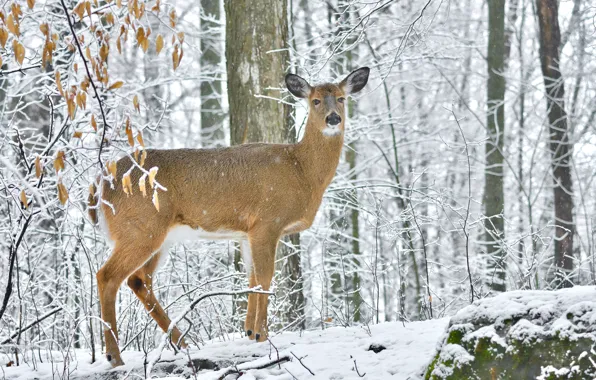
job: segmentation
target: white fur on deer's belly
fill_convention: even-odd
[[[234,240],[241,241],[247,239],[247,234],[239,231],[221,230],[210,232],[200,228],[194,229],[187,225],[176,225],[168,231],[165,241],[169,243],[184,242],[184,241],[200,239],[215,240]]]

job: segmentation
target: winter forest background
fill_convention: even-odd
[[[89,186],[104,167],[106,176],[112,161],[127,154],[142,159],[144,147],[216,147],[255,141],[291,142],[301,138],[308,105],[293,98],[283,86],[284,73],[295,72],[313,83],[339,80],[359,66],[371,66],[370,84],[350,102],[344,154],[313,227],[280,243],[275,281],[276,297],[270,297],[271,331],[313,329],[400,320],[422,320],[449,315],[478,298],[513,289],[551,289],[595,282],[596,208],[596,63],[596,2],[592,0],[444,0],[405,1],[307,0],[220,1],[100,0],[1,1],[0,6],[0,354],[18,364],[23,358],[35,362],[42,352],[86,348],[98,359],[102,343],[95,274],[111,252],[99,228],[91,224],[85,211]],[[168,261],[155,277],[157,297],[172,317],[200,295],[216,290],[239,290],[247,287],[240,254],[234,242],[200,242],[172,247]],[[242,331],[245,303],[244,297],[220,296],[202,301],[179,325],[193,344]],[[117,299],[121,349],[147,351],[155,347],[161,332],[131,291],[124,285]]]

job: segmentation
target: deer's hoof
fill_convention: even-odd
[[[112,367],[116,367],[124,365],[124,363],[121,358],[113,356],[109,354],[107,354],[106,357],[107,361],[111,364]]]

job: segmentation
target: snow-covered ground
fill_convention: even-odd
[[[295,379],[395,379],[402,380],[419,378],[424,368],[429,364],[446,329],[448,318],[421,322],[414,322],[403,325],[397,322],[379,324],[368,327],[335,328],[299,333],[287,332],[271,337],[271,342],[256,343],[240,336],[229,342],[213,341],[198,349],[191,349],[187,355],[175,355],[170,351],[164,352],[152,373],[152,379],[166,378],[170,380],[196,376],[188,365],[190,357],[196,363],[201,359],[207,359],[211,365],[215,363],[220,369],[199,369],[196,375],[199,380],[219,379],[226,370],[237,369],[243,372],[241,380],[262,379],[288,380]],[[123,359],[127,365],[112,371],[104,358],[90,365],[88,351],[76,351],[76,357],[67,362],[58,354],[52,363],[36,363],[36,368],[31,364],[23,364],[18,367],[8,367],[0,360],[6,379],[83,379],[87,380],[100,379],[142,378],[146,361],[150,361],[157,353],[149,353],[147,357],[141,352],[123,352]],[[262,369],[245,369],[258,367],[287,356],[292,360]],[[370,349],[371,345],[386,348],[377,353]],[[239,376],[235,374],[225,379],[235,379]]]

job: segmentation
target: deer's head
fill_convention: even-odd
[[[289,91],[296,97],[307,99],[309,102],[309,117],[319,129],[324,136],[337,136],[344,132],[345,108],[345,103],[346,97],[363,89],[367,82],[370,70],[367,66],[356,70],[349,74],[344,80],[337,84],[332,83],[315,86],[311,86],[306,80],[295,74],[288,74],[285,79],[286,85]]]

